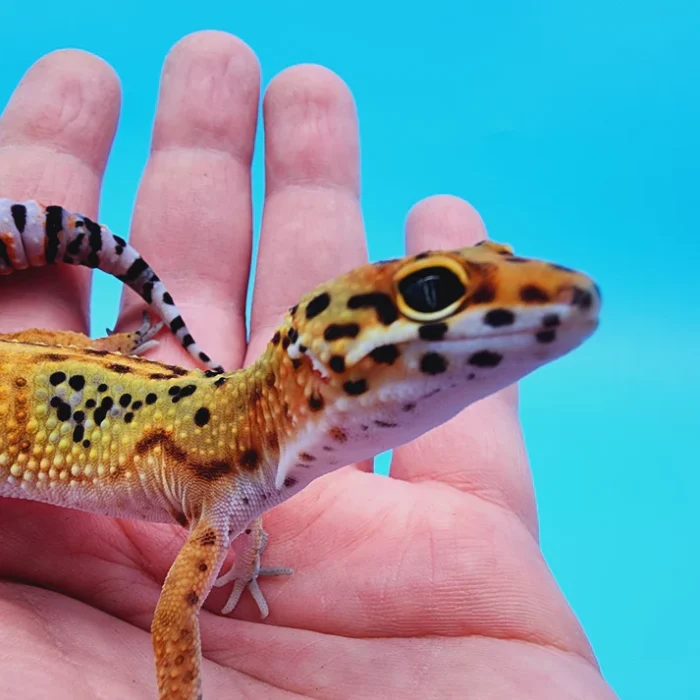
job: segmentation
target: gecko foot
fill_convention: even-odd
[[[292,569],[287,567],[261,567],[261,556],[267,544],[268,537],[262,528],[261,519],[257,519],[248,529],[234,540],[233,547],[235,554],[235,560],[230,570],[215,581],[214,587],[222,587],[234,581],[233,589],[221,612],[225,616],[236,607],[244,590],[248,588],[259,609],[262,620],[269,615],[269,608],[258,583],[258,577],[263,576],[281,576],[293,574]]]
[[[135,331],[121,334],[117,333],[110,329],[106,329],[107,337],[118,336],[127,339],[128,348],[126,354],[140,355],[158,345],[158,341],[153,339],[160,331],[163,327],[163,321],[151,324],[151,318],[148,311],[144,309],[140,327]]]

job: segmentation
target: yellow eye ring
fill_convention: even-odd
[[[459,307],[467,293],[467,274],[463,267],[451,258],[435,256],[413,261],[404,267],[395,275],[394,282],[398,307],[402,314],[416,321],[427,322],[440,320],[449,316]]]

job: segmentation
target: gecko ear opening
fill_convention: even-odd
[[[395,280],[399,310],[407,317],[417,321],[435,321],[451,315],[459,306],[467,294],[467,274],[463,267],[449,257],[430,257],[406,266],[397,273]]]

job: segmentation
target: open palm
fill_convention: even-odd
[[[372,474],[367,465],[350,466],[314,482],[306,491],[264,516],[271,540],[263,563],[293,566],[294,576],[261,581],[272,612],[264,623],[247,593],[231,617],[219,616],[230,589],[215,589],[201,613],[205,698],[538,698],[615,698],[602,679],[587,640],[551,576],[539,550],[532,485],[518,423],[516,391],[512,388],[477,404],[447,424],[394,453],[391,480]],[[272,81],[264,101],[266,194],[250,339],[246,344],[245,301],[252,236],[250,172],[259,98],[259,67],[250,49],[230,35],[208,32],[188,36],[173,49],[165,64],[151,155],[135,207],[131,240],[167,284],[201,346],[230,370],[256,358],[285,309],[314,285],[366,261],[366,249],[359,200],[358,138],[353,100],[344,84],[328,70],[310,66],[291,68]],[[156,698],[156,689],[149,627],[161,584],[186,535],[180,528],[99,517],[39,504],[3,499],[0,510],[0,697],[36,698]],[[50,54],[27,73],[0,120],[0,196],[56,203],[94,217],[119,110],[119,83],[109,67],[91,55],[71,51]],[[89,274],[87,270],[56,268],[27,271],[2,281],[1,331],[30,327],[87,329]],[[417,205],[407,219],[407,251],[466,245],[485,236],[480,217],[462,200],[436,196]],[[138,326],[143,303],[127,291],[118,327]],[[164,333],[157,357],[188,365],[188,356]]]

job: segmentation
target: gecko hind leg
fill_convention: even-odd
[[[124,355],[138,355],[156,346],[159,342],[152,338],[164,327],[162,322],[151,324],[149,313],[145,310],[141,326],[136,331],[128,332],[112,333],[108,330],[108,337],[93,339],[83,333],[74,331],[37,329],[33,328],[11,333],[0,334],[0,339],[51,346],[66,346],[120,353]]]
[[[234,581],[233,589],[221,612],[225,616],[236,607],[244,590],[248,588],[259,609],[262,620],[269,615],[269,608],[258,583],[258,577],[263,576],[275,576],[292,575],[293,569],[286,567],[261,567],[261,558],[268,542],[268,535],[263,529],[262,518],[258,517],[250,523],[249,527],[233,541],[232,546],[235,556],[234,563],[229,571],[218,578],[214,583],[214,587],[222,587]]]
[[[107,336],[95,340],[96,349],[105,349],[131,355],[141,355],[145,352],[156,347],[159,343],[154,338],[164,326],[163,321],[152,323],[149,312],[144,309],[141,326],[136,331],[116,333],[112,330],[106,329]]]

